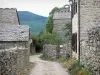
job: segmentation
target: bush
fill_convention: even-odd
[[[73,75],[93,75],[92,72],[91,72],[84,67],[80,62],[73,59],[69,59],[69,60],[64,58],[61,58],[60,57],[59,62],[61,62],[64,67],[68,69],[70,74]]]
[[[54,12],[60,9],[61,8],[56,7],[52,9],[50,13],[51,14],[48,18],[48,22],[46,24],[46,32],[52,33],[53,27],[53,16]]]
[[[61,39],[57,38],[56,34],[52,34],[48,32],[43,31],[45,32],[40,35],[42,36],[39,36],[43,44],[58,44],[56,45],[61,44],[62,44],[63,41]]]
[[[68,58],[70,59],[66,58],[68,59],[64,58],[59,58],[59,60],[58,60],[61,64],[62,62],[62,65],[70,71],[71,71],[74,64],[75,64],[75,60]]]
[[[72,67],[71,74],[72,75],[77,75],[78,71],[83,67],[80,63],[79,61],[76,61]]]
[[[58,61],[61,62],[61,63],[66,61],[66,58],[59,58]]]
[[[71,69],[72,70],[74,63],[75,65],[75,60],[71,59],[69,60],[64,62],[64,67],[68,69],[70,73]]]
[[[43,55],[42,55],[39,57],[43,60],[50,61],[54,61],[57,60],[49,57],[47,57]]]
[[[87,69],[83,68],[82,69],[78,71],[78,75],[93,75],[91,71],[90,73]]]

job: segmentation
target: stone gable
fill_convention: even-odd
[[[0,25],[19,25],[19,22],[17,10],[14,8],[9,9],[11,8],[0,8]]]

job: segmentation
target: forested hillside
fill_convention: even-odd
[[[33,35],[37,35],[41,32],[40,31],[45,29],[45,25],[47,21],[47,17],[41,16],[27,11],[18,11],[19,20],[21,25],[29,25],[30,26],[30,30]]]

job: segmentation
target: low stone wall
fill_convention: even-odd
[[[22,75],[24,69],[27,64],[28,66],[29,60],[29,43],[27,42],[0,42],[0,75]]]
[[[65,57],[70,57],[71,55],[71,45],[69,44],[59,45],[61,46],[57,45],[53,45],[49,44],[50,45],[44,45],[43,50],[43,55],[46,57],[54,58]]]
[[[4,49],[0,50],[0,75],[21,75],[22,74],[26,64],[28,64],[28,59],[26,58],[29,58],[29,55],[27,55],[28,49],[22,48],[11,48],[13,49],[8,49],[2,50]]]
[[[60,46],[60,57],[70,57],[72,53],[71,48],[71,44],[64,44],[64,46],[63,44],[61,48]]]
[[[18,75],[16,74],[17,68],[17,57],[16,53],[10,52],[5,50],[1,50],[3,51],[0,51],[0,75]]]
[[[93,75],[100,75],[100,27],[96,27],[91,29],[86,33],[88,33],[88,37],[87,41],[81,43],[81,54],[80,55],[81,61],[85,66],[86,67],[92,70],[95,74]]]
[[[46,57],[55,58],[53,59],[58,58],[56,57],[60,54],[57,53],[57,49],[59,53],[59,49],[58,45],[54,45],[48,44],[50,45],[44,45],[43,48],[43,55]]]

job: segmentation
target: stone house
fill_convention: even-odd
[[[71,12],[69,6],[70,5],[65,5],[65,6],[61,8],[60,7],[58,11],[57,9],[54,13],[55,14],[51,14],[50,12],[50,16],[53,16],[53,29],[52,33],[57,35],[58,38],[64,41],[66,41],[66,39],[67,39],[65,35],[66,35],[66,30],[65,32],[66,24],[70,22],[71,22]],[[61,57],[66,57],[71,56],[71,47],[70,42],[65,42],[61,45],[56,45],[48,44],[43,46],[43,54],[46,58],[47,57],[55,59]],[[69,36],[71,36],[70,34]]]
[[[66,29],[66,24],[70,22],[71,20],[71,12],[69,6],[70,5],[65,5],[65,6],[61,8],[61,9],[54,12],[53,17],[53,33],[56,33],[60,39],[64,40],[65,41],[66,40],[65,33],[66,35],[65,27]],[[67,6],[67,7],[66,8],[66,6]]]
[[[10,9],[8,8],[4,9],[0,8],[0,75],[22,75],[24,69],[27,64],[28,66],[29,56],[29,48],[30,50],[29,46],[30,48],[29,37],[29,28],[26,24],[24,27],[24,25],[20,26],[22,25],[19,25],[18,15],[17,14],[17,10],[12,8]]]
[[[67,24],[70,22],[71,22],[71,12],[69,6],[70,5],[65,5],[65,6],[61,8],[60,7],[58,11],[57,9],[54,13],[55,14],[51,14],[50,12],[50,16],[53,16],[53,29],[52,33],[57,35],[58,38],[64,41],[64,42],[62,45],[50,45],[52,44],[44,45],[43,48],[43,55],[46,57],[54,58],[65,57],[71,56],[71,48],[70,41],[66,42],[65,41],[68,39],[65,35],[66,35],[66,29],[65,31],[66,25]],[[71,36],[70,34],[69,36]]]
[[[69,37],[66,37],[66,25],[71,22],[71,13],[69,5],[65,5],[64,7],[60,8],[58,9],[60,10],[56,10],[53,15],[50,13],[51,16],[53,16],[53,29],[52,33],[57,35],[57,37],[63,41],[65,42],[61,45],[63,46],[61,48],[60,45],[44,45],[44,50],[43,54],[47,56],[48,57],[54,58],[63,57],[71,56],[71,45],[70,44],[71,40],[69,41],[70,38],[68,38],[72,35],[69,35]]]
[[[85,67],[89,68],[90,69],[94,72],[94,75],[100,75],[100,39],[99,41],[100,35],[100,1],[98,0],[69,0],[71,4],[71,9],[72,13],[71,11],[72,27],[72,48],[73,52],[72,54],[75,59],[76,57],[78,61],[79,59],[81,63],[85,65]]]
[[[10,8],[12,9],[6,8],[0,8],[0,25],[19,25],[20,24],[17,11],[15,8]]]

